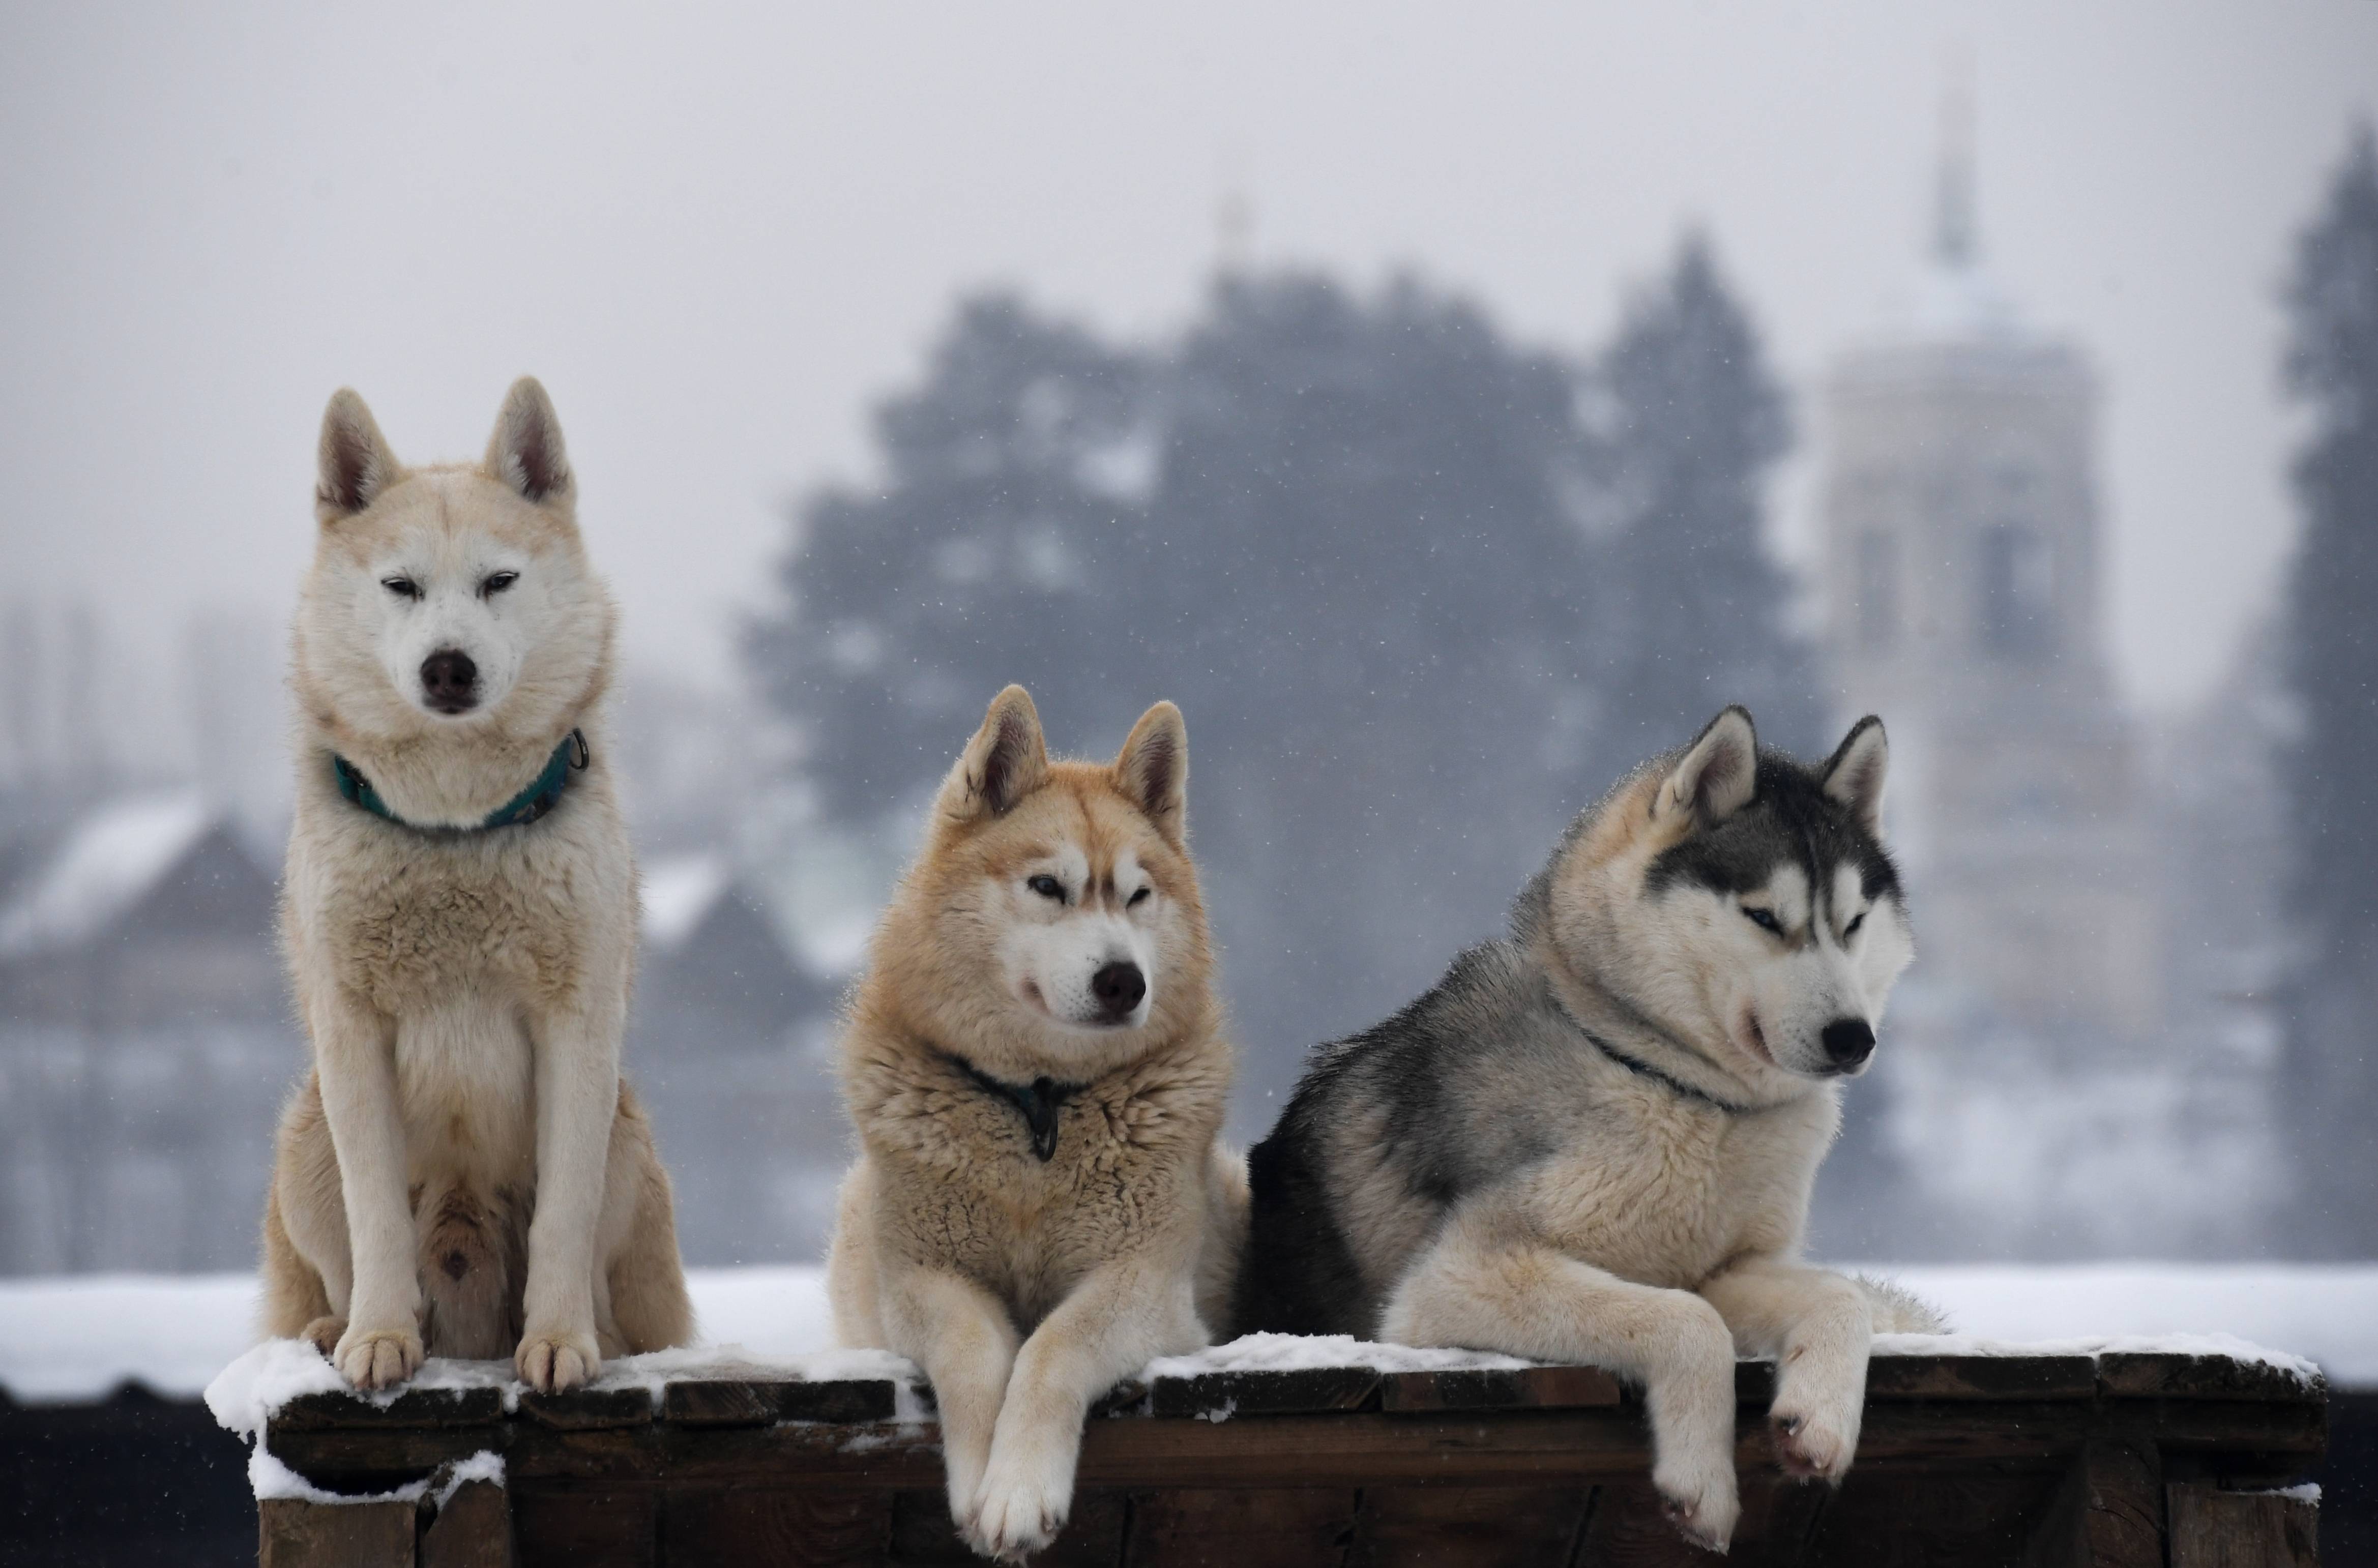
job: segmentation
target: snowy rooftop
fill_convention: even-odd
[[[2145,1349],[2235,1356],[2295,1368],[2299,1358],[2318,1364],[2337,1386],[2378,1388],[2378,1266],[2128,1264],[2059,1266],[1974,1266],[1879,1269],[1945,1308],[1960,1333],[1947,1336],[1894,1336],[1878,1345],[1880,1354],[2082,1354]],[[101,1398],[129,1382],[173,1398],[194,1398],[253,1346],[254,1281],[249,1275],[138,1276],[110,1275],[0,1281],[0,1385],[20,1402],[68,1402]],[[689,1271],[706,1350],[629,1359],[608,1374],[636,1383],[728,1362],[799,1376],[823,1376],[830,1328],[821,1271],[808,1266]],[[1366,1365],[1384,1356],[1404,1368],[1415,1351],[1258,1335],[1185,1362],[1150,1368],[1159,1376],[1301,1364]],[[501,1384],[510,1381],[502,1365],[440,1364],[439,1377]],[[832,1376],[855,1376],[836,1357]]]
[[[664,951],[675,950],[688,940],[731,885],[732,874],[723,858],[711,855],[685,855],[660,858],[646,864],[642,872],[642,935],[653,947]]]
[[[219,819],[194,793],[177,791],[132,796],[99,808],[74,825],[56,854],[32,874],[0,916],[0,957],[18,957],[78,944],[101,931],[133,906],[191,852]]]

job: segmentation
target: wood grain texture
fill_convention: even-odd
[[[1344,1562],[1352,1539],[1357,1494],[1351,1489],[1243,1490],[1221,1490],[1184,1489],[1134,1496],[1124,1561],[1126,1568],[1336,1568]]]
[[[739,1568],[867,1568],[883,1562],[891,1543],[892,1497],[881,1492],[754,1488],[674,1490],[664,1498],[659,1517],[660,1561],[667,1564],[733,1564]]]
[[[1622,1403],[1623,1392],[1617,1378],[1602,1369],[1588,1367],[1543,1367],[1520,1370],[1466,1370],[1394,1373],[1382,1380],[1381,1408],[1392,1412],[1481,1411],[1500,1409],[1616,1407]]]
[[[418,1568],[514,1568],[510,1499],[502,1487],[485,1481],[472,1481],[456,1488],[418,1538]]]
[[[327,1504],[290,1500],[267,1500],[259,1502],[259,1568],[414,1568],[417,1507],[410,1502]]]
[[[891,1550],[884,1562],[901,1568],[982,1568],[983,1561],[962,1542],[949,1518],[943,1492],[895,1493]],[[1077,1491],[1066,1526],[1048,1550],[1033,1558],[1033,1568],[1115,1568],[1123,1554],[1128,1497],[1119,1490]]]
[[[2301,1380],[2290,1372],[2264,1363],[2235,1360],[2226,1357],[2123,1353],[2109,1353],[2097,1358],[2099,1385],[2108,1395],[2118,1398],[2181,1397],[2204,1400],[2242,1400],[2313,1403],[2325,1400],[2325,1379]]]
[[[2167,1495],[2169,1522],[2169,1568],[2311,1568],[2318,1562],[2317,1543],[2318,1509],[2316,1503],[2275,1493],[2223,1490],[2207,1481],[2169,1486]]]
[[[1428,1564],[1500,1566],[1507,1568],[1567,1568],[1594,1492],[1585,1486],[1540,1489],[1423,1487],[1380,1487],[1362,1491],[1347,1568],[1425,1568]]]
[[[2093,1438],[2073,1460],[2033,1532],[2024,1558],[2025,1568],[2165,1568],[2165,1500],[2159,1452],[2151,1438],[2120,1432]]]
[[[1211,1418],[1220,1413],[1227,1418],[1375,1408],[1382,1374],[1363,1368],[1327,1368],[1281,1371],[1211,1373],[1186,1379],[1163,1378],[1151,1384],[1147,1405],[1149,1413],[1156,1418]]]
[[[521,1568],[655,1568],[658,1562],[656,1496],[642,1487],[531,1488],[510,1479],[516,1561]]]

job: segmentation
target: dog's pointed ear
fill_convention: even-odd
[[[1011,684],[993,699],[979,729],[969,742],[943,786],[938,806],[943,815],[958,821],[981,815],[1003,813],[1047,780],[1048,763],[1044,738],[1035,706],[1024,687]]]
[[[574,477],[568,460],[558,421],[547,394],[534,377],[522,377],[510,389],[497,420],[483,463],[484,472],[534,503],[564,503],[574,497]]]
[[[403,472],[366,404],[354,390],[343,387],[332,394],[324,413],[318,451],[317,513],[325,526],[365,510]]]
[[[1868,714],[1855,724],[1822,770],[1822,787],[1827,796],[1848,809],[1865,830],[1879,839],[1881,834],[1881,812],[1889,760],[1888,743],[1883,724],[1879,716]]]
[[[1756,795],[1757,742],[1753,722],[1747,711],[1735,704],[1720,712],[1687,748],[1662,784],[1653,806],[1653,817],[1668,820],[1683,815],[1708,826],[1723,822],[1752,801]]]
[[[1187,761],[1185,724],[1178,706],[1168,700],[1156,703],[1140,717],[1111,766],[1116,787],[1146,812],[1164,838],[1177,848],[1185,843]]]

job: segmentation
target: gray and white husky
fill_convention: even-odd
[[[1937,1328],[1928,1309],[1896,1294],[1796,1261],[1816,1168],[1839,1123],[1840,1080],[1866,1069],[1889,991],[1914,952],[1896,874],[1880,835],[1888,746],[1879,719],[1862,719],[1819,769],[1758,748],[1751,715],[1736,706],[1721,712],[1691,745],[1643,765],[1579,819],[1514,905],[1508,938],[1465,952],[1434,989],[1390,1020],[1317,1051],[1277,1129],[1251,1153],[1252,1231],[1237,1303],[1242,1332],[1334,1333],[1602,1365],[1643,1382],[1655,1444],[1653,1479],[1670,1516],[1689,1538],[1723,1548],[1736,1520],[1734,1360],[1737,1352],[1779,1360],[1771,1422],[1776,1453],[1788,1473],[1839,1482],[1857,1445],[1870,1334]]]

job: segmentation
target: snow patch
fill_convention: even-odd
[[[515,1411],[527,1388],[514,1377],[512,1363],[429,1358],[413,1379],[394,1388],[369,1392],[352,1390],[325,1357],[309,1342],[282,1339],[264,1342],[236,1359],[208,1386],[204,1399],[221,1425],[254,1442],[274,1414],[293,1400],[316,1394],[343,1394],[383,1409],[409,1392],[498,1389],[506,1411]],[[918,1387],[923,1375],[908,1359],[879,1349],[830,1349],[793,1358],[755,1356],[739,1344],[664,1350],[610,1359],[585,1387],[594,1392],[642,1389],[656,1412],[668,1382],[707,1379],[810,1382],[883,1380],[895,1384],[895,1419],[928,1419]]]
[[[247,1469],[256,1501],[294,1501],[337,1505],[378,1502],[417,1503],[427,1496],[441,1510],[464,1483],[482,1480],[501,1487],[507,1475],[503,1455],[484,1449],[424,1478],[384,1492],[366,1494],[340,1494],[316,1487],[258,1445],[252,1453]]]
[[[728,888],[733,876],[721,856],[697,854],[659,858],[643,868],[641,879],[642,934],[657,951],[673,951],[689,940]]]
[[[1349,1335],[1303,1336],[1267,1333],[1253,1335],[1187,1356],[1161,1358],[1150,1362],[1141,1374],[1142,1382],[1190,1378],[1215,1373],[1361,1368],[1383,1372],[1523,1369],[1535,1363],[1499,1354],[1453,1349],[1412,1347],[1356,1340]]]
[[[1874,1356],[1999,1357],[2097,1357],[2114,1354],[2173,1355],[2192,1358],[2219,1358],[2274,1369],[2308,1386],[2321,1379],[2321,1369],[2309,1359],[2225,1334],[2126,1335],[2006,1342],[1967,1335],[1875,1335],[1870,1347]]]

